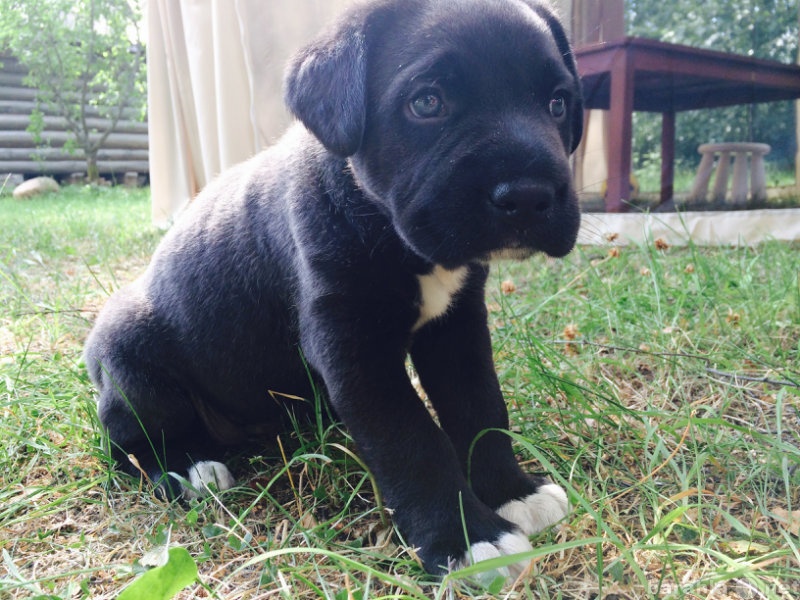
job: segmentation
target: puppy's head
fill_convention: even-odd
[[[579,225],[579,208],[571,182],[569,155],[581,140],[583,116],[581,89],[572,53],[562,28],[552,13],[536,0],[382,0],[350,10],[332,31],[300,53],[288,69],[285,98],[294,113],[330,152],[348,158],[354,175],[364,192],[390,216],[398,234],[421,257],[449,268],[498,256],[525,257],[538,250],[560,257],[573,248]]]

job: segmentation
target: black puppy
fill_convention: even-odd
[[[521,472],[506,434],[484,431],[508,428],[508,416],[493,365],[484,296],[489,260],[500,257],[526,258],[538,251],[561,257],[572,249],[580,223],[568,160],[582,133],[581,92],[573,57],[564,32],[551,12],[537,0],[381,0],[349,10],[335,27],[295,57],[286,76],[286,100],[299,121],[276,146],[220,176],[200,194],[160,244],[145,275],[110,298],[88,340],[85,355],[90,374],[100,392],[99,415],[123,468],[132,469],[125,455],[132,453],[153,480],[165,483],[167,472],[183,472],[198,489],[214,480],[222,489],[234,485],[228,469],[218,461],[223,447],[249,440],[271,440],[286,424],[286,415],[306,406],[287,397],[312,397],[311,377],[351,433],[393,512],[396,524],[433,573],[457,564],[531,549],[527,536],[563,518],[569,507],[561,487]],[[409,354],[441,423],[438,428],[410,383],[404,361]]]

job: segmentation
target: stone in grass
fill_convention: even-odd
[[[128,188],[135,188],[139,187],[139,173],[134,171],[129,171],[124,173],[123,181],[123,185]]]
[[[41,194],[53,192],[58,192],[60,189],[59,185],[52,177],[41,176],[25,181],[16,187],[13,192],[13,197],[19,199],[27,199]]]
[[[74,172],[69,175],[66,181],[67,185],[83,185],[86,180],[86,175],[82,172]]]

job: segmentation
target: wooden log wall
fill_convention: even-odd
[[[33,137],[26,129],[30,123],[29,117],[36,106],[36,91],[24,85],[25,68],[12,57],[0,54],[0,145],[0,180],[8,173],[26,176],[49,175],[62,179],[74,173],[86,173],[86,167],[83,152],[77,149],[71,154],[64,150],[64,145],[70,138],[63,118],[48,112],[46,106],[41,107],[44,113],[44,129],[41,137],[47,147],[38,147]],[[134,171],[144,175],[149,174],[148,151],[148,127],[146,122],[137,121],[132,113],[127,113],[127,120],[121,120],[109,136],[99,153],[98,164],[100,174],[108,178],[121,181],[125,172]],[[108,122],[96,113],[88,119],[90,125],[103,130]]]

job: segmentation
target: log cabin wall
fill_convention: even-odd
[[[0,55],[0,182],[8,174],[20,174],[27,178],[39,175],[49,175],[62,180],[74,173],[86,173],[86,165],[83,152],[78,148],[71,154],[63,149],[70,136],[66,129],[64,119],[50,112],[47,106],[40,107],[44,115],[44,129],[41,136],[44,146],[37,146],[33,136],[26,130],[30,123],[30,115],[36,107],[36,90],[26,86],[23,81],[27,71],[17,60],[6,55]],[[134,171],[140,175],[149,175],[148,148],[148,126],[146,121],[137,121],[131,113],[128,120],[120,120],[99,152],[98,165],[100,174],[110,180],[121,182],[126,172]],[[90,112],[89,123],[104,129],[108,121]]]

